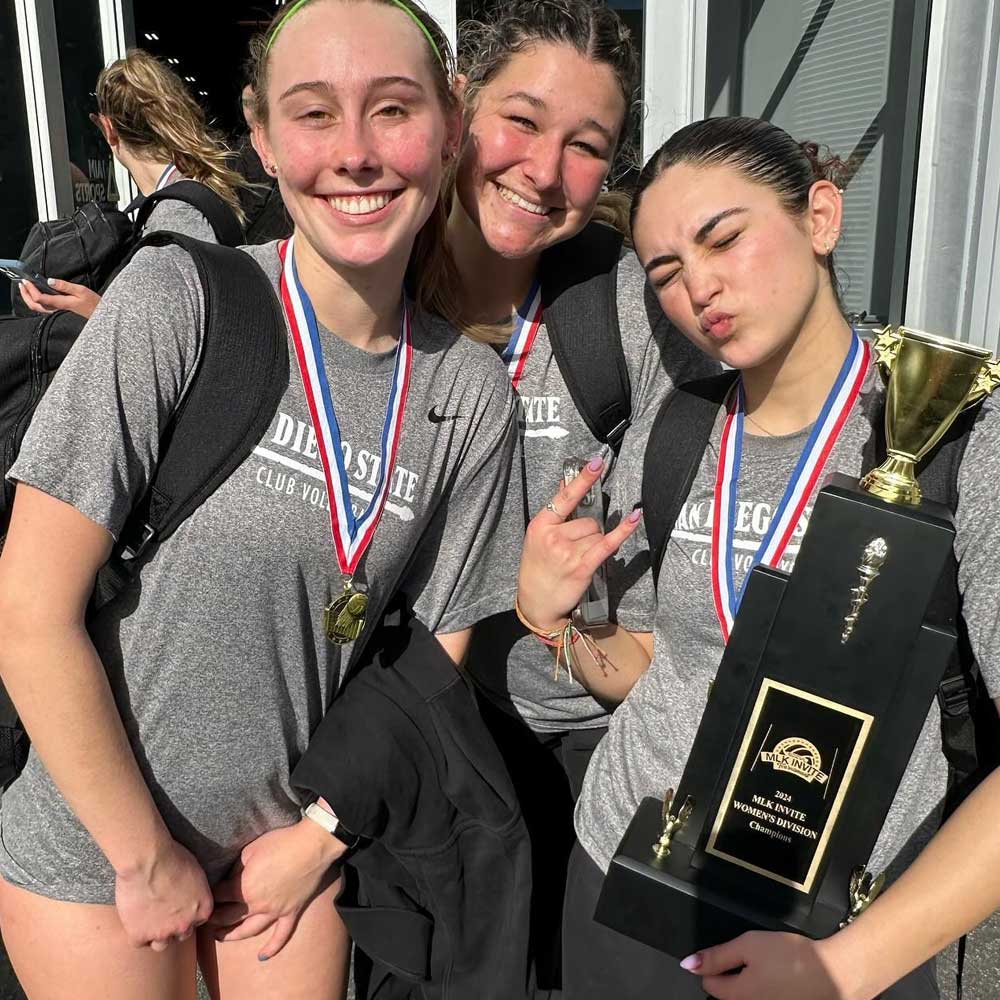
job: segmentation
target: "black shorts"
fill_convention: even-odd
[[[532,848],[532,887],[530,945],[532,968],[528,974],[536,1000],[557,996],[561,985],[561,941],[563,902],[568,862],[575,840],[573,814],[589,761],[606,728],[584,729],[542,734],[536,734],[521,720],[506,713],[480,696],[480,710],[506,763],[520,803]]]

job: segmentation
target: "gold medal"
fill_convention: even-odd
[[[368,595],[353,589],[351,577],[346,577],[344,583],[344,591],[324,609],[324,630],[329,641],[340,646],[355,641],[363,631],[368,604]]]

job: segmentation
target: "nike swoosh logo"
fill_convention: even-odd
[[[433,423],[442,423],[448,421],[453,421],[458,419],[462,416],[459,414],[445,415],[437,412],[437,407],[433,405],[428,414],[428,419]]]

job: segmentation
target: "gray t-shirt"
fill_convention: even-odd
[[[144,569],[134,608],[120,621],[102,621],[93,634],[141,768],[173,836],[194,851],[211,878],[219,878],[248,840],[297,819],[299,801],[288,777],[333,696],[351,648],[330,645],[322,630],[322,609],[342,588],[331,536],[326,489],[297,365],[291,352],[291,380],[268,431],[248,459],[187,519]],[[497,570],[519,546],[524,525],[513,392],[499,358],[432,317],[417,316],[413,325],[414,355],[402,436],[385,513],[355,577],[371,594],[373,612],[400,587],[412,600],[418,617],[435,632],[458,631],[510,604],[514,580]],[[116,537],[156,462],[160,430],[192,378],[202,330],[202,294],[194,264],[180,248],[142,251],[109,291],[38,408],[11,475],[71,504]],[[45,896],[108,903],[114,879],[104,858],[61,797],[35,755],[3,797],[0,873]],[[352,499],[360,505],[371,496],[395,354],[369,354],[320,329],[326,370],[337,411]],[[276,244],[247,248],[277,288],[280,266]],[[431,409],[454,418],[433,423]]]
[[[723,417],[721,413],[709,446],[666,548],[655,598],[650,573],[627,597],[656,610],[653,662],[615,714],[607,736],[594,754],[577,809],[576,826],[580,841],[598,865],[606,870],[630,819],[644,796],[661,796],[680,780],[724,646],[711,595],[710,564],[713,495]],[[1000,417],[996,401],[986,401],[971,435],[959,474],[955,551],[959,566],[959,583],[972,647],[993,697],[1000,695],[1000,587],[995,570],[995,554],[1000,544],[1000,520],[996,516],[995,483],[1000,473]],[[875,872],[892,867],[892,875],[930,839],[939,824],[939,806],[945,791],[947,768],[940,745],[940,713],[936,701],[932,706],[868,866]],[[737,583],[742,582],[809,434],[805,432],[772,438],[745,434],[734,545]],[[857,476],[862,470],[863,450],[871,434],[870,414],[879,389],[872,372],[825,468]],[[813,507],[809,505],[786,551],[781,569],[790,570]],[[628,506],[639,500],[641,480],[626,484]]]
[[[553,659],[547,648],[524,630],[511,610],[479,624],[475,631],[467,667],[480,687],[494,703],[510,713],[516,711],[533,730],[545,732],[606,726],[608,711],[577,684],[554,678]],[[543,323],[527,361],[518,388],[528,513],[531,517],[550,500],[562,482],[564,460],[573,457],[586,461],[604,450],[582,418],[563,379]],[[622,343],[632,389],[634,426],[642,430],[657,410],[675,384],[712,373],[719,368],[670,326],[649,286],[638,259],[629,252],[620,262],[617,275],[617,300]],[[610,598],[613,610],[633,579],[620,562],[608,565]],[[634,631],[651,631],[653,619],[642,612],[618,609],[619,622]],[[603,489],[610,496],[617,472],[613,461],[603,475]],[[608,506],[608,522],[613,525],[620,516],[620,509]],[[517,576],[516,552],[508,565],[510,574]],[[630,428],[623,443],[623,454],[634,431]]]
[[[180,201],[167,199],[155,205],[148,218],[142,232],[144,237],[154,232],[161,231],[175,232],[213,244],[218,242],[213,229],[204,215],[192,205]],[[187,180],[181,174],[175,174],[173,179],[165,187],[182,180]]]

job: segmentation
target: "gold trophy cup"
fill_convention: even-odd
[[[886,326],[875,338],[874,347],[880,371],[887,381],[885,423],[888,459],[861,479],[861,487],[888,502],[918,506],[922,493],[915,477],[915,466],[938,443],[961,412],[1000,386],[1000,364],[988,350],[903,327]]]

